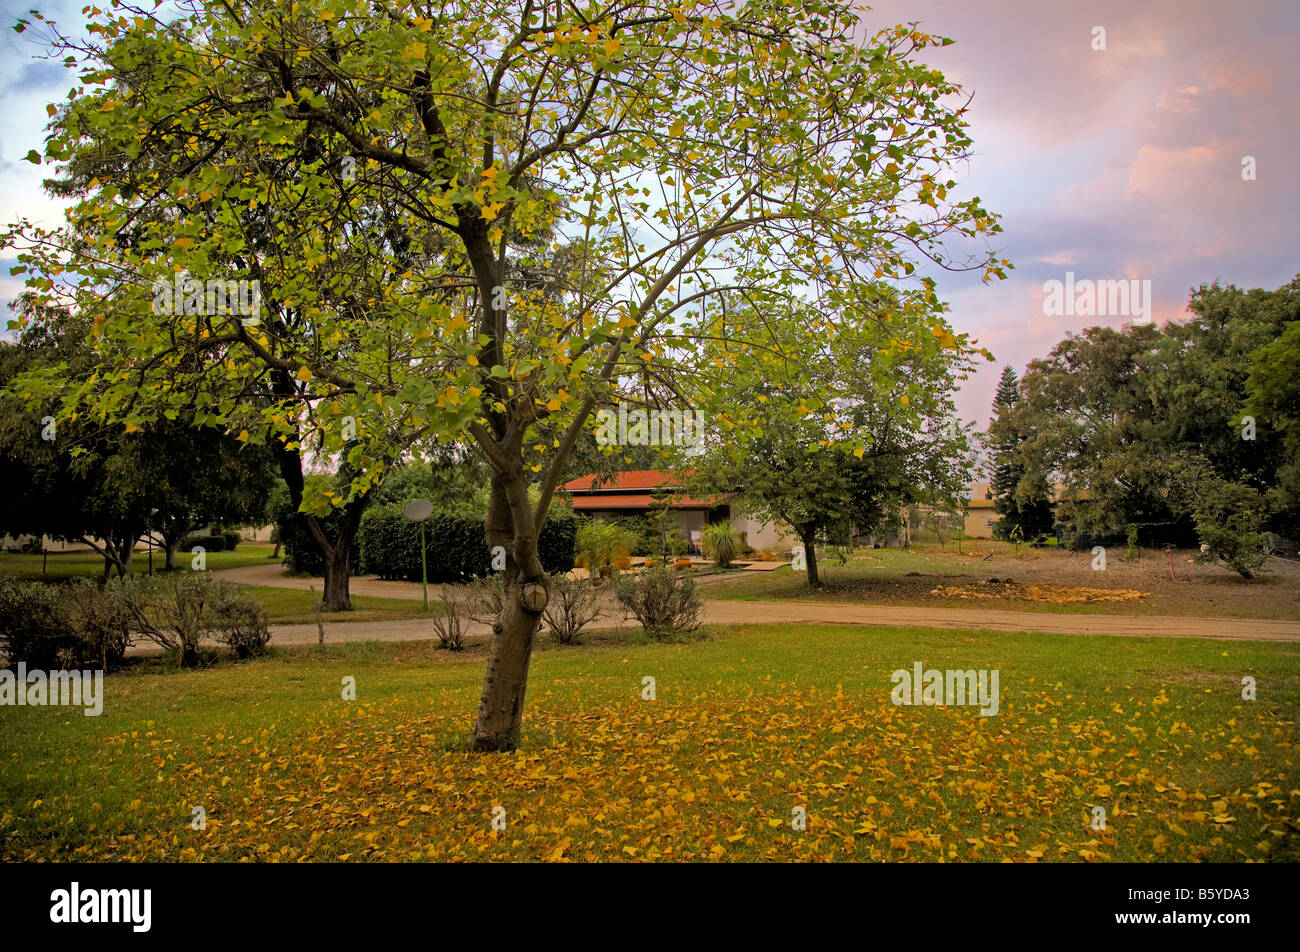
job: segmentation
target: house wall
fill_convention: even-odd
[[[995,512],[990,508],[971,509],[966,513],[964,530],[966,535],[973,539],[992,539],[991,523],[998,518]]]
[[[747,544],[755,549],[773,548],[779,550],[789,549],[798,544],[797,538],[783,528],[772,524],[733,514],[731,521],[732,530],[742,538]]]

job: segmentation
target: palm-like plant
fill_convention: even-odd
[[[729,519],[706,526],[702,533],[701,542],[705,555],[710,558],[720,567],[728,567],[739,552],[739,544],[737,538],[732,532]]]

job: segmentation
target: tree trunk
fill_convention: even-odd
[[[819,587],[822,583],[819,575],[815,549],[815,532],[809,532],[805,534],[801,533],[800,537],[805,550],[805,557],[807,568],[808,582],[810,586]]]
[[[507,582],[503,610],[494,627],[492,651],[485,676],[480,706],[475,729],[474,744],[479,751],[512,751],[518,747],[532,648],[542,615],[527,610],[523,604],[523,582],[518,578]]]
[[[505,596],[501,613],[493,626],[492,650],[484,680],[474,737],[475,750],[510,752],[518,747],[532,649],[550,587],[536,550],[536,531],[528,505],[527,488],[522,476],[522,461],[513,453],[519,466],[509,477],[494,473],[486,529],[488,546],[505,545],[508,563],[504,572]],[[525,597],[528,585],[541,585],[540,604],[526,605]]]
[[[334,612],[351,610],[350,597],[350,566],[352,547],[352,540],[345,531],[324,551],[324,610]]]

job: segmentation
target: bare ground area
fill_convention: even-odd
[[[943,552],[936,547],[909,552],[897,549],[859,550],[844,567],[829,559],[822,572],[827,583],[817,590],[807,586],[806,576],[784,570],[769,576],[726,578],[709,587],[711,599],[773,599],[1044,613],[1300,619],[1300,562],[1271,558],[1264,573],[1248,581],[1221,564],[1202,564],[1193,560],[1200,553],[1183,549],[1173,554],[1173,578],[1167,553],[1143,549],[1138,559],[1124,560],[1122,547],[1108,550],[1104,571],[1093,570],[1093,554],[1023,547],[1018,551],[1002,543],[965,542],[960,553],[953,544]]]

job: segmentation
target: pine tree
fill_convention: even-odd
[[[994,525],[994,536],[1005,540],[1018,524],[1026,539],[1050,532],[1053,520],[1052,508],[1049,499],[1041,498],[1019,503],[1015,494],[1025,470],[1016,458],[1018,447],[1023,438],[1015,425],[1012,410],[1020,399],[1018,375],[1010,365],[1003,367],[993,406],[994,417],[990,422],[988,437],[992,466],[990,487],[994,500],[994,511],[1000,518]]]
[[[990,422],[989,430],[992,465],[991,488],[995,501],[995,511],[1000,515],[1007,515],[1005,503],[1013,495],[1022,472],[1013,459],[1018,438],[1009,425],[1009,412],[1019,400],[1018,376],[1012,366],[1007,365],[1003,368],[996,393],[993,409],[994,417]]]

